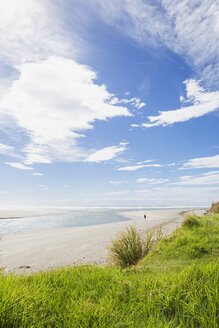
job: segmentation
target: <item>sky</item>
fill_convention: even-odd
[[[210,0],[153,0],[87,0],[1,0],[0,7],[0,206],[147,206],[206,206],[219,199],[219,66],[218,61],[219,9],[216,1]]]

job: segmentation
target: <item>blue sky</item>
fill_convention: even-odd
[[[77,0],[2,0],[0,6],[0,206],[167,206],[207,205],[219,199],[219,146],[218,35],[219,27],[218,9],[215,1],[174,1],[114,0],[110,1],[100,0],[81,1]]]

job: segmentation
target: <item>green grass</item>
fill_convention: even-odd
[[[154,232],[146,232],[143,239],[135,226],[130,226],[132,227],[127,227],[125,231],[121,231],[114,240],[111,241],[111,244],[108,250],[107,262],[111,265],[117,267],[124,268],[129,267],[132,265],[136,265],[150,250],[152,248]]]
[[[219,320],[217,310],[219,306],[218,280],[219,264],[218,260],[219,244],[219,215],[211,215],[201,218],[195,218],[199,223],[192,226],[185,224],[168,238],[163,239],[138,265],[123,270],[110,267],[86,266],[81,266],[25,276],[6,275],[0,275],[0,327],[4,328],[13,327],[31,327],[35,328],[52,327],[101,327],[172,328],[180,327],[187,328],[199,327],[208,328],[216,328]]]

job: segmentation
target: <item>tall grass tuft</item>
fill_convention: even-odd
[[[145,239],[141,238],[140,234],[137,230],[135,226],[130,226],[132,227],[127,227],[125,231],[121,231],[118,235],[116,239],[112,240],[112,243],[108,250],[107,262],[113,266],[123,268],[129,267],[132,265],[136,265],[140,259],[142,259],[149,251],[154,243],[154,232],[148,232],[144,238]]]
[[[190,215],[192,216],[187,217],[183,223],[182,226],[185,227],[190,228],[190,229],[194,227],[196,227],[200,225],[199,221],[199,217],[195,215]]]

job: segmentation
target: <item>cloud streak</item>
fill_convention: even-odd
[[[216,156],[198,158],[191,159],[185,163],[184,163],[182,167],[179,168],[179,170],[188,169],[192,169],[209,168],[219,168],[219,155],[214,155]]]
[[[169,179],[159,178],[161,179],[151,178],[138,178],[137,181],[139,183],[145,183],[154,185],[155,184],[161,184],[165,183],[169,181]]]
[[[113,159],[119,154],[127,149],[126,145],[128,144],[126,143],[120,143],[120,145],[118,146],[114,146],[106,147],[102,149],[98,150],[92,154],[91,153],[85,161],[88,162],[96,162],[107,161]]]
[[[190,102],[191,104],[187,106],[179,108],[175,110],[165,111],[159,111],[159,115],[155,116],[148,116],[149,122],[138,125],[134,124],[131,126],[136,127],[140,126],[147,128],[158,126],[165,126],[187,121],[191,119],[200,117],[216,110],[219,108],[219,92],[210,92],[206,91],[200,86],[196,80],[191,79],[183,82],[186,86],[186,92],[187,96],[186,99],[182,98],[180,99],[185,103]]]
[[[219,186],[219,171],[211,171],[213,172],[209,172],[194,176],[182,176],[178,179],[181,180],[173,184],[182,185],[208,185],[218,184]]]
[[[131,166],[121,167],[116,170],[121,171],[134,171],[138,170],[142,168],[149,167],[153,167],[158,168],[156,167],[160,167],[163,165],[157,164],[143,164],[139,165],[135,165]]]
[[[25,170],[33,170],[33,168],[25,165],[21,163],[11,162],[5,162],[5,164],[18,169]]]
[[[14,147],[10,146],[0,143],[0,154],[5,155],[12,155],[14,152]]]
[[[209,84],[214,83],[218,83],[218,72],[219,68],[218,61],[218,32],[219,28],[218,23],[218,12],[216,2],[210,0],[195,2],[190,2],[186,0],[172,0],[150,1],[138,0],[134,1],[126,0],[114,0],[110,1],[102,0],[95,0],[93,3],[93,8],[102,18],[107,23],[117,28],[122,33],[136,40],[140,45],[153,47],[157,48],[161,46],[167,47],[176,53],[184,57],[189,65],[190,65],[196,70],[197,74]]]

